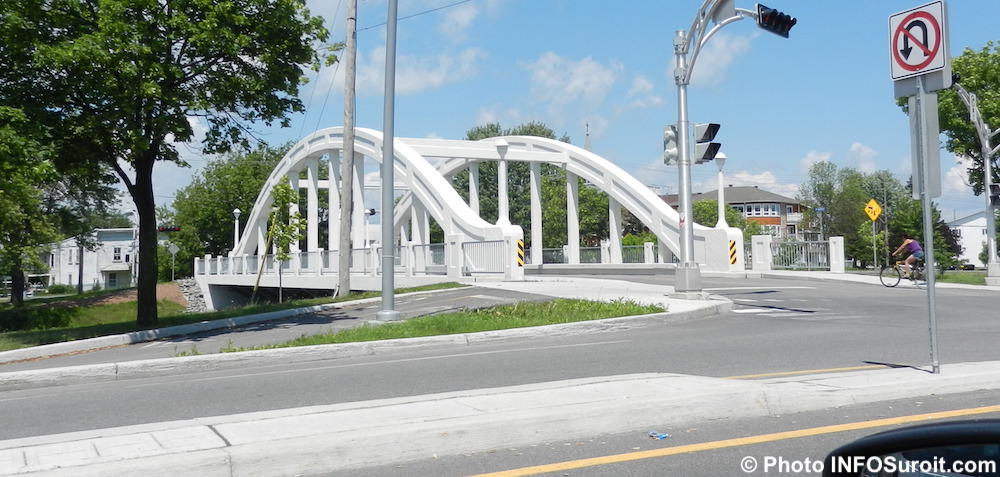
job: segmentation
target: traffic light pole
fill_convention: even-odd
[[[992,176],[992,158],[1000,149],[1000,145],[991,148],[991,138],[1000,133],[1000,129],[991,132],[984,121],[978,108],[977,95],[969,92],[958,83],[954,83],[954,87],[958,95],[969,111],[970,118],[977,130],[982,148],[981,153],[984,164],[984,179],[983,184],[986,203],[985,213],[987,241],[987,282],[1000,281],[1000,263],[997,256],[996,229],[995,209],[990,198],[989,184],[993,183]],[[986,283],[991,285],[996,283]]]
[[[702,283],[699,265],[694,259],[694,246],[691,177],[691,154],[688,113],[687,88],[690,82],[691,72],[701,49],[711,36],[725,25],[742,19],[746,16],[756,17],[756,13],[747,10],[734,8],[731,0],[707,0],[698,13],[689,32],[678,30],[674,39],[675,65],[674,76],[677,87],[678,108],[677,134],[680,231],[680,255],[675,278],[675,292],[683,294],[697,294],[702,292]],[[706,31],[710,20],[717,22],[714,27]]]

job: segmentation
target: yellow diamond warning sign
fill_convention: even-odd
[[[875,221],[878,218],[882,211],[882,209],[878,203],[872,198],[867,204],[864,209],[871,221]]]

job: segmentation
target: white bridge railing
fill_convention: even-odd
[[[493,241],[459,243],[461,264],[452,268],[464,275],[500,275],[506,277],[511,274],[512,255],[518,253],[504,239]],[[446,260],[448,249],[447,244],[414,245],[406,244],[397,247],[394,255],[396,272],[407,276],[428,275],[449,275],[449,267]],[[252,255],[196,258],[194,262],[194,275],[199,276],[226,275],[276,275],[278,266],[273,254],[264,256]],[[282,276],[321,276],[336,275],[339,267],[338,251],[320,251],[292,253],[290,259],[280,264]],[[381,272],[382,248],[377,246],[367,248],[353,249],[351,253],[350,270],[352,274],[378,276]]]

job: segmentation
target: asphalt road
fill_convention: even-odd
[[[561,380],[574,378],[648,372],[668,372],[720,377],[729,377],[882,364],[921,367],[930,365],[925,294],[918,290],[829,281],[705,279],[706,290],[726,296],[738,305],[729,313],[694,321],[621,331],[543,339],[523,339],[464,346],[446,346],[329,361],[217,371],[107,383],[7,392],[0,395],[6,415],[0,439],[208,416]],[[942,289],[938,292],[940,357],[942,363],[999,359],[995,344],[1000,333],[1000,322],[994,319],[996,300],[989,291]],[[124,348],[119,352],[147,352],[149,343]],[[212,338],[228,341],[226,333]],[[669,279],[642,276],[639,280]]]

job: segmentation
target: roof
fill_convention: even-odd
[[[949,222],[946,224],[950,227],[956,227],[970,225],[974,222],[982,221],[982,224],[985,225],[985,210],[981,210],[961,218]],[[979,224],[974,224],[977,226]]]
[[[724,196],[725,202],[729,204],[752,203],[767,203],[800,204],[798,200],[790,198],[761,189],[756,186],[751,187],[745,186],[730,186],[724,189]],[[692,194],[692,201],[707,200],[717,200],[718,196],[718,188],[707,192]],[[672,206],[676,206],[678,201],[676,193],[660,197]]]

